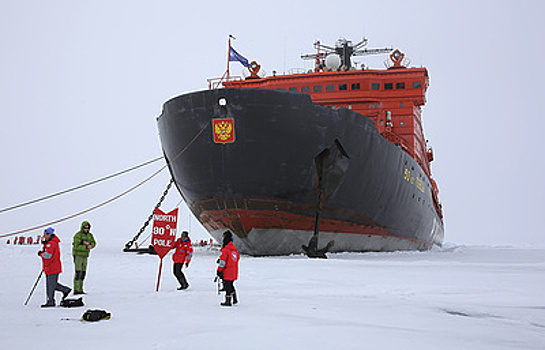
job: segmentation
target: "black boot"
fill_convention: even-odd
[[[184,290],[190,287],[189,286],[189,285],[186,281],[186,283],[182,285],[177,289],[180,290]]]
[[[231,296],[227,295],[226,296],[225,301],[222,303],[219,304],[222,306],[230,306],[228,307],[232,306],[231,301]]]
[[[238,300],[236,292],[232,294],[232,298],[233,304],[237,304],[238,302]]]
[[[63,295],[62,300],[65,300],[68,296],[72,290],[69,287],[64,293],[63,291]]]

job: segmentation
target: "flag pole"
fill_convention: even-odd
[[[229,63],[230,59],[231,43],[231,38],[235,38],[233,36],[229,34],[228,45],[227,65],[226,75],[228,77],[226,78],[228,82],[230,79]]]

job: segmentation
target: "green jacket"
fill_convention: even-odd
[[[79,256],[88,257],[90,253],[90,249],[85,245],[84,246],[83,241],[89,242],[92,246],[96,247],[96,242],[92,234],[89,229],[88,233],[84,233],[83,228],[84,226],[89,225],[90,227],[90,222],[84,221],[81,225],[80,231],[75,234],[73,240],[73,247],[72,254],[75,256]]]

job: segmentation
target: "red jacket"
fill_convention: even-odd
[[[43,266],[43,270],[46,275],[57,274],[62,273],[62,267],[60,257],[60,252],[59,245],[60,239],[56,235],[52,235],[49,241],[44,242],[43,251],[38,255],[42,258]]]
[[[191,262],[193,250],[191,242],[189,238],[183,242],[181,238],[178,238],[175,242],[174,247],[175,251],[172,257],[174,263],[187,263]]]
[[[225,247],[221,249],[221,255],[219,259],[219,265],[217,271],[223,271],[223,279],[231,281],[237,280],[238,276],[238,263],[240,259],[239,252],[231,240]]]

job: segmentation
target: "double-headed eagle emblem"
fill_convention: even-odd
[[[227,143],[231,143],[235,141],[235,137],[234,120],[233,118],[219,118],[217,119],[213,119],[213,124],[212,128],[213,134],[213,138],[215,143],[220,143],[224,144]]]

